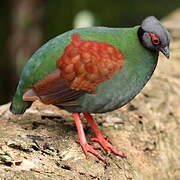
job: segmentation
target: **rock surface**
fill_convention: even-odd
[[[78,138],[74,122],[70,114],[53,106],[46,106],[36,101],[32,107],[23,115],[13,115],[8,110],[9,104],[0,107],[0,179],[9,180],[23,179],[44,180],[48,179],[83,180],[97,179],[108,180],[149,180],[153,179],[160,180],[173,179],[177,180],[180,179],[180,145],[179,141],[180,133],[180,53],[180,24],[178,24],[180,17],[180,10],[178,10],[168,17],[164,19],[164,23],[169,29],[172,35],[171,54],[171,60],[167,60],[162,56],[159,61],[156,71],[152,79],[140,94],[128,105],[116,111],[100,115],[94,115],[104,135],[106,135],[119,151],[123,152],[127,158],[122,160],[112,154],[108,155],[104,152],[103,156],[105,156],[109,164],[106,165],[99,161],[91,155],[86,159],[79,145],[73,140]],[[88,138],[93,137],[93,135],[86,123],[84,123],[85,132]]]

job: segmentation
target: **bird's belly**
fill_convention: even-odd
[[[80,102],[78,106],[72,107],[64,107],[67,111],[74,112],[79,112],[98,113],[102,113],[112,111],[121,107],[126,104],[131,100],[138,94],[141,89],[142,88],[138,89],[137,89],[132,92],[128,94],[121,94],[120,96],[119,92],[117,96],[117,94],[103,94],[103,97],[101,94],[91,95],[86,95],[86,97],[82,98],[83,100],[80,98]]]
[[[97,93],[95,94],[87,94],[81,97],[77,100],[78,106],[70,107],[63,107],[67,110],[71,112],[79,112],[98,113],[102,113],[112,111],[116,109],[121,107],[126,104],[136,96],[145,85],[151,76],[153,71],[152,71],[149,76],[142,78],[135,77],[135,76],[130,79],[124,78],[123,76],[123,82],[121,75],[119,78],[118,76],[114,78],[109,80],[106,82],[101,84],[97,89]]]

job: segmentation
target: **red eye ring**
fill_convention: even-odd
[[[152,41],[153,44],[158,45],[160,44],[160,40],[155,34],[151,33],[150,34]]]

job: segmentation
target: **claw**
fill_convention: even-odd
[[[91,138],[91,141],[97,142],[105,149],[108,154],[111,152],[112,152],[116,155],[120,156],[121,158],[125,158],[125,155],[121,153],[120,153],[112,146],[113,145],[109,143],[111,142],[109,142],[102,137],[98,137],[100,138],[97,137],[95,138]]]
[[[92,146],[94,150],[100,150],[100,147],[96,146],[92,145],[94,146]]]
[[[95,150],[100,150],[100,147],[92,145],[89,145]],[[80,141],[81,140],[75,140],[76,143],[81,144]]]
[[[94,150],[99,149],[99,147],[90,145],[88,144],[82,144],[84,145],[81,144],[83,151],[87,158],[88,152],[89,152],[97,157],[97,158],[105,163],[106,163],[106,159],[101,156],[101,155]]]

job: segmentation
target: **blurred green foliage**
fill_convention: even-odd
[[[160,19],[167,15],[174,10],[180,6],[180,0],[127,0],[97,0],[56,0],[38,0],[42,2],[38,7],[41,13],[38,15],[42,17],[42,22],[40,25],[43,39],[40,44],[44,44],[48,40],[56,36],[73,28],[73,24],[75,15],[79,12],[85,10],[89,10],[94,16],[95,22],[94,26],[107,26],[111,27],[132,26],[136,25],[141,23],[142,19],[147,16],[154,15]],[[10,90],[14,89],[17,82],[16,81],[13,85],[9,80],[12,76],[17,76],[10,71],[8,64],[14,60],[13,58],[8,56],[7,48],[9,39],[9,32],[11,32],[11,27],[12,19],[11,12],[13,8],[12,3],[13,2],[17,3],[17,0],[1,0],[0,13],[0,47],[1,51],[0,70],[0,105],[10,100],[13,94]],[[31,18],[30,13],[24,22],[28,23]],[[30,22],[27,27],[31,26]]]
[[[60,33],[65,32],[72,29],[73,21],[73,17],[80,11],[86,9],[92,12],[96,19],[96,26],[107,26],[111,27],[130,26],[139,24],[146,16],[153,15],[160,19],[168,14],[180,6],[180,0],[133,0],[97,0],[70,0],[66,1],[60,0],[56,0],[56,3],[53,3],[51,0],[46,1],[45,10],[44,26],[45,30],[45,41],[59,34]]]

